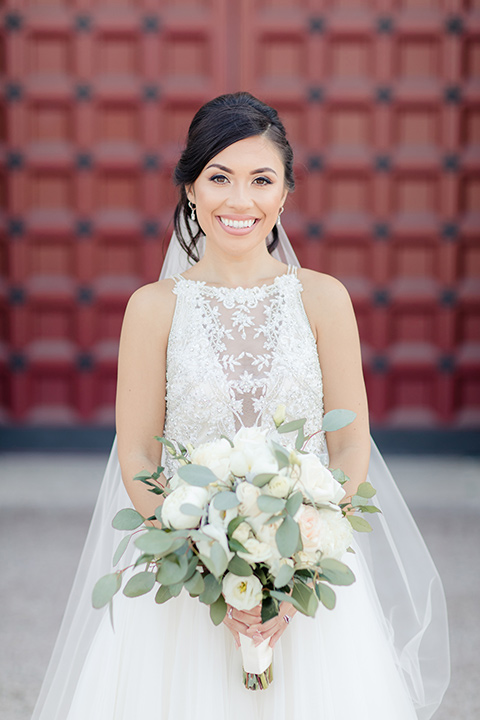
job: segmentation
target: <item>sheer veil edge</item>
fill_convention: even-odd
[[[419,720],[428,720],[439,706],[449,682],[450,674],[449,649],[446,604],[441,580],[419,531],[381,455],[372,438],[369,478],[377,490],[378,504],[383,513],[369,516],[375,532],[357,534],[357,544],[361,548],[362,561],[368,566],[372,599],[384,619],[385,631],[390,635],[400,670],[414,703]],[[104,612],[92,609],[91,594],[95,582],[103,575],[111,571],[113,555],[121,535],[111,527],[111,521],[118,510],[131,504],[122,481],[115,438],[112,448],[87,537],[61,627],[33,716],[31,720],[63,720],[67,715],[79,675]],[[187,258],[173,233],[159,279],[164,279],[188,269]],[[298,267],[299,263],[283,227],[279,225],[279,245],[273,254],[281,261]]]

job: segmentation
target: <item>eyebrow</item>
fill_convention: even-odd
[[[255,170],[250,173],[252,175],[258,174],[266,172],[270,172],[277,175],[276,171],[269,167],[262,167],[264,168],[259,168]],[[210,168],[215,167],[221,170],[230,174],[235,174],[232,170],[220,164],[212,163],[206,169]]]

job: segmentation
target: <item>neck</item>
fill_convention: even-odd
[[[285,272],[285,265],[271,256],[265,245],[255,248],[247,254],[235,255],[219,253],[217,248],[211,249],[207,240],[204,256],[186,275],[191,278],[204,280],[208,283],[217,284],[229,287],[236,287],[241,286],[246,287],[255,285]]]

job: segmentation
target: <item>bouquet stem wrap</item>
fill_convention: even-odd
[[[240,638],[243,666],[243,676],[245,687],[252,690],[262,690],[267,688],[273,680],[272,662],[273,656],[273,651],[269,643],[269,639],[265,640],[256,647],[252,639],[240,633]]]

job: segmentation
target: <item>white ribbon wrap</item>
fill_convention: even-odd
[[[273,650],[269,644],[269,638],[265,640],[256,647],[252,639],[243,634],[239,634],[241,646],[243,665],[245,672],[259,675],[266,671],[272,662],[273,656]]]

